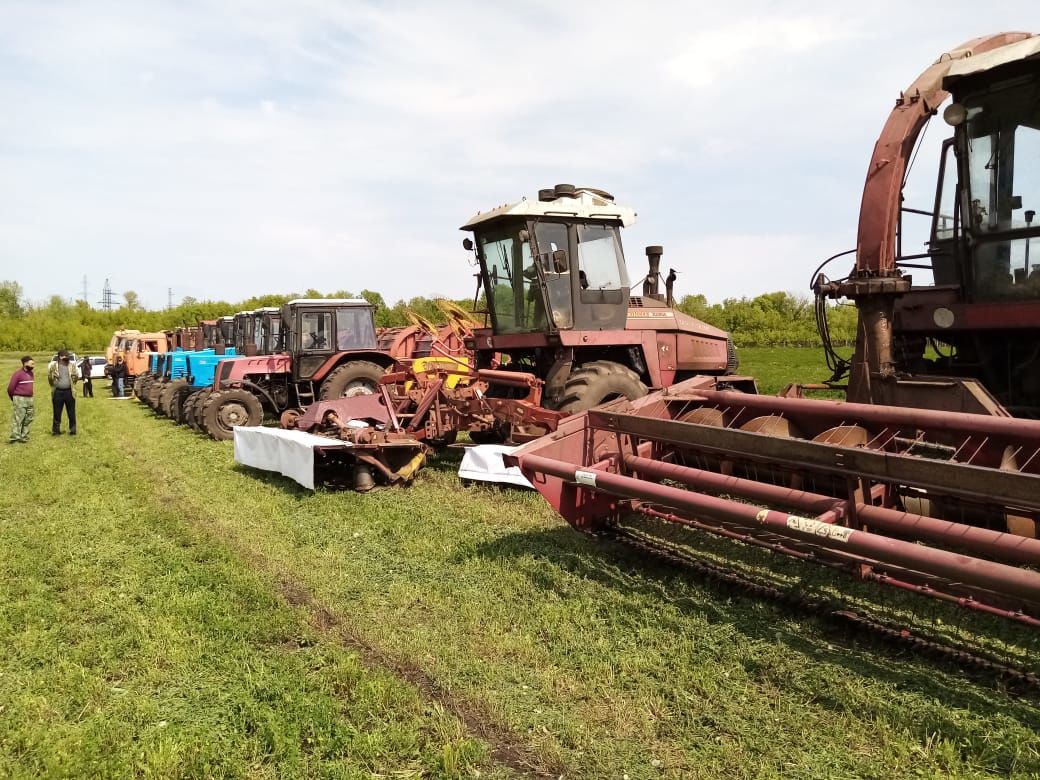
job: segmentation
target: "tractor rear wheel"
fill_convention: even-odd
[[[233,428],[240,426],[257,427],[263,422],[263,410],[260,400],[248,390],[236,388],[229,390],[210,394],[203,407],[202,415],[203,427],[215,440],[230,440],[233,436]]]
[[[319,400],[330,400],[361,395],[367,395],[375,393],[379,381],[385,373],[384,368],[372,362],[363,360],[356,360],[345,363],[333,370],[323,381],[319,393]]]
[[[183,379],[179,379],[168,383],[164,386],[160,394],[157,406],[157,411],[168,417],[172,417],[172,406],[173,398],[187,385],[187,381]]]
[[[186,420],[189,426],[194,430],[200,432],[204,430],[201,423],[201,413],[205,402],[211,392],[211,388],[207,387],[194,394],[189,399],[190,407],[186,408]]]
[[[571,373],[565,382],[561,401],[558,405],[558,411],[570,414],[589,409],[611,400],[622,397],[632,400],[647,395],[648,389],[636,373],[624,365],[611,361],[593,361],[582,365]]]
[[[154,381],[146,384],[142,392],[144,402],[154,410],[158,412],[162,392],[167,385],[159,380]]]
[[[146,400],[146,392],[154,378],[150,376],[145,376],[137,383],[136,383],[133,389],[133,393],[139,400],[144,401]]]
[[[184,406],[188,398],[195,390],[191,385],[185,384],[174,393],[170,401],[168,416],[178,424],[182,424],[185,422],[184,413]]]

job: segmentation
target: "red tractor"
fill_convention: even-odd
[[[196,420],[214,439],[231,439],[233,426],[260,426],[266,413],[278,417],[286,413],[292,415],[315,401],[373,393],[380,379],[396,359],[393,355],[379,349],[374,321],[374,307],[363,299],[295,299],[282,307],[277,345],[267,354],[231,358],[219,363],[212,388],[202,393],[191,407]],[[243,333],[243,344],[251,340]]]

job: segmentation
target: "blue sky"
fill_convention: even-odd
[[[458,227],[474,213],[562,182],[606,188],[641,215],[624,237],[633,279],[642,276],[645,244],[663,243],[666,264],[683,271],[678,290],[718,299],[782,289],[802,292],[820,259],[853,246],[861,188],[873,143],[898,92],[944,51],[973,36],[1005,30],[1040,29],[1033,3],[877,2],[867,4],[744,1],[733,6],[690,2],[381,2],[55,2],[0,0],[0,215],[0,278],[20,281],[28,298],[77,297],[86,274],[93,303],[107,277],[115,291],[136,290],[148,306],[163,306],[168,296],[237,299],[264,292],[371,288],[390,300],[422,294],[471,295],[474,285]],[[910,186],[911,205],[929,205],[941,123],[933,123]]]

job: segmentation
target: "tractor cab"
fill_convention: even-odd
[[[217,327],[215,335],[217,339],[215,346],[219,354],[220,349],[235,346],[235,329],[234,316],[221,316],[217,321],[216,325]]]
[[[474,250],[480,265],[480,278],[494,335],[554,332],[572,330],[608,330],[625,328],[629,301],[629,281],[619,234],[620,228],[634,223],[635,211],[615,204],[612,196],[600,190],[559,185],[553,189],[540,190],[538,201],[524,200],[474,216],[461,229],[475,233],[463,245]]]
[[[201,333],[201,349],[213,349],[219,346],[223,346],[220,338],[218,325],[216,320],[204,320],[199,322],[199,326]]]
[[[264,307],[253,311],[253,323],[252,327],[253,341],[249,347],[251,351],[246,354],[259,355],[272,355],[282,351],[280,340],[280,331],[281,313],[279,307]]]
[[[281,308],[282,350],[293,356],[293,371],[295,380],[309,380],[338,353],[378,350],[374,319],[374,307],[364,299],[294,299]]]
[[[243,355],[249,354],[249,349],[254,341],[254,332],[255,322],[252,310],[247,310],[235,314],[232,319],[233,324],[232,329],[232,344],[235,348],[238,355]]]

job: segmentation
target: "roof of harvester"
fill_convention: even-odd
[[[486,212],[478,213],[467,221],[460,229],[471,230],[477,226],[507,217],[518,216],[534,216],[559,217],[611,221],[620,221],[625,228],[634,223],[637,215],[633,209],[617,205],[609,194],[590,188],[575,188],[572,193],[555,193],[556,197],[533,200],[524,199],[512,204],[504,204]]]
[[[984,72],[1006,64],[1040,57],[1040,36],[1033,35],[1022,40],[999,47],[974,56],[961,58],[951,64],[945,79],[950,81],[966,76]]]
[[[367,306],[371,305],[368,301],[362,298],[327,299],[319,298],[317,299],[307,298],[301,299],[294,299],[287,302],[287,305],[306,304],[343,305]]]

